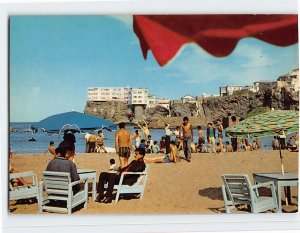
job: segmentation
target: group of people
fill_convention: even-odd
[[[94,134],[87,133],[85,134],[84,139],[86,140],[86,144],[85,151],[87,153],[103,153],[101,152],[107,153],[107,151],[104,145],[104,142],[105,138],[103,133],[102,130],[99,130],[97,136]]]
[[[272,146],[273,150],[280,150],[278,149],[284,150],[286,149],[290,151],[297,152],[299,151],[299,134],[297,131],[295,135],[288,138],[287,143],[286,140],[286,136],[284,132],[285,131],[281,131],[277,136],[274,136],[274,138],[272,141]]]

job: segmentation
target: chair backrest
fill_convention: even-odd
[[[148,166],[146,166],[145,170],[141,173],[144,173],[140,175],[136,182],[137,185],[144,185],[146,183],[147,179]]]
[[[68,195],[69,187],[69,185],[71,182],[70,174],[69,173],[61,172],[45,171],[43,172],[44,180],[43,178],[45,190],[47,194],[51,194]]]
[[[227,194],[231,201],[235,204],[250,204],[253,197],[253,196],[251,188],[251,184],[247,175],[226,174],[221,176],[224,183]]]

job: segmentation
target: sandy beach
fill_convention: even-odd
[[[136,199],[121,199],[117,204],[113,203],[107,204],[97,203],[93,201],[90,195],[87,209],[80,209],[74,212],[74,214],[200,214],[225,213],[224,204],[221,191],[222,182],[221,177],[222,174],[247,174],[253,183],[252,173],[276,172],[280,173],[281,167],[279,155],[278,151],[262,151],[258,151],[214,154],[207,153],[203,154],[197,153],[192,154],[192,161],[188,164],[183,158],[179,164],[148,164],[149,168],[149,174],[144,196],[144,200]],[[51,155],[35,154],[15,154],[11,161],[12,165],[20,171],[34,171],[38,176],[38,180],[42,181],[42,174],[52,157]],[[117,155],[113,153],[102,154],[96,154],[76,154],[75,161],[77,168],[85,168],[97,170],[97,177],[99,177],[100,172],[109,170],[109,159],[113,158],[118,161]],[[12,214],[38,214],[38,207],[37,203],[27,204],[18,204],[14,201],[10,201],[10,208]],[[298,153],[293,152],[283,151],[285,172],[298,173]],[[298,212],[298,202],[296,198],[296,188],[292,186],[292,205],[287,206],[283,200],[283,212]],[[163,156],[162,154],[147,154],[146,157],[152,157]],[[131,154],[130,161],[134,158]]]

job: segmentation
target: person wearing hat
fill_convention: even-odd
[[[96,202],[105,203],[111,203],[112,201],[112,194],[114,185],[119,183],[120,178],[122,173],[125,172],[141,172],[145,170],[146,166],[144,162],[145,150],[142,148],[139,148],[135,149],[135,159],[127,166],[122,168],[116,173],[102,172],[99,177],[98,185],[97,189],[98,195],[96,199]],[[126,175],[123,180],[123,184],[128,185],[133,185],[137,180],[139,176],[135,175]],[[104,186],[107,182],[108,187],[107,185],[106,193],[104,195],[104,190],[105,190]]]

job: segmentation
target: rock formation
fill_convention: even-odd
[[[238,91],[231,96],[217,97],[211,97],[199,100],[197,103],[186,103],[184,104],[180,101],[171,101],[169,110],[161,106],[157,106],[153,108],[145,109],[144,114],[144,118],[148,121],[151,128],[164,128],[164,123],[170,123],[172,127],[180,125],[184,116],[188,116],[191,120],[194,126],[201,125],[206,126],[207,121],[213,121],[227,115],[228,112],[239,117],[244,118],[253,113],[263,111],[267,108],[299,110],[299,92],[291,92],[286,89],[280,89],[270,86],[264,88],[257,93],[254,93],[250,91]],[[128,121],[128,107],[125,103],[109,101],[110,102],[87,102],[84,112],[92,115],[96,115],[114,122]]]

